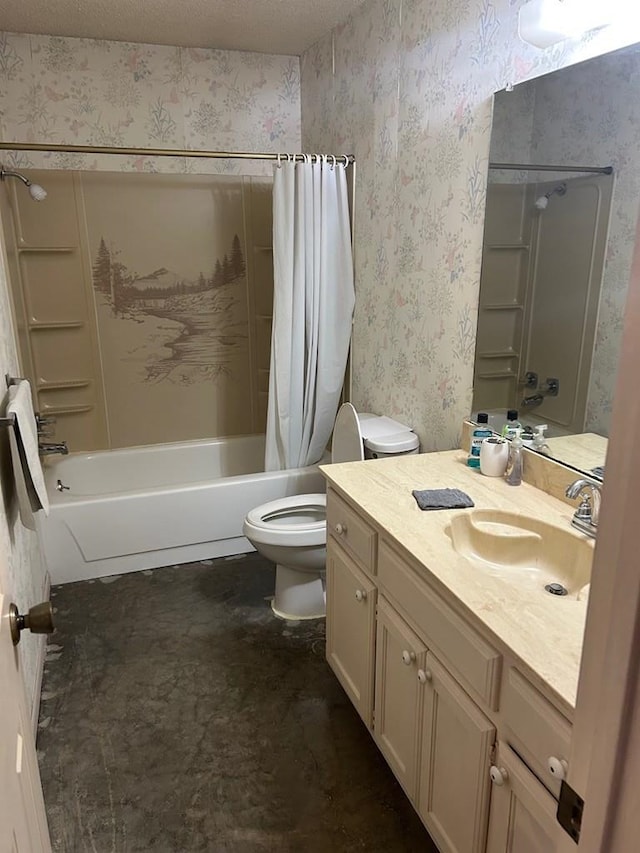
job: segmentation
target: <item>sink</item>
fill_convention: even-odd
[[[577,535],[568,528],[557,526],[541,520],[506,511],[492,510],[474,510],[455,517],[445,531],[451,539],[454,550],[479,568],[513,583],[537,589],[547,594],[546,586],[550,584],[560,585],[567,593],[556,590],[556,594],[567,595],[575,599],[587,600],[593,554],[593,542]]]

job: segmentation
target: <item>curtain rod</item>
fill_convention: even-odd
[[[502,170],[512,170],[525,171],[529,170],[538,171],[569,172],[595,173],[611,175],[614,171],[612,166],[600,167],[572,166],[547,165],[539,164],[529,164],[499,163],[489,162],[489,169]]]
[[[233,152],[181,149],[117,147],[82,145],[51,144],[13,142],[0,142],[0,150],[98,154],[163,157],[162,156],[216,159],[239,159],[272,160],[284,159],[292,157],[296,160],[301,160],[308,156],[325,156],[323,155],[306,155],[301,153],[289,154],[250,152]],[[335,155],[335,159],[339,162],[344,162],[345,166],[355,162],[355,157],[351,155]],[[326,155],[332,160],[334,155]]]

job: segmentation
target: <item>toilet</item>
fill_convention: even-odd
[[[276,564],[276,587],[271,609],[279,617],[290,621],[325,617],[326,508],[326,494],[319,493],[290,496],[263,504],[250,511],[244,520],[243,533],[259,553]],[[363,460],[419,453],[419,437],[408,427],[387,417],[364,413],[358,414],[352,404],[344,403],[338,412],[334,426],[331,457],[332,463]]]

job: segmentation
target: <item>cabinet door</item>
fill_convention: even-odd
[[[556,819],[557,802],[521,761],[507,746],[500,744],[492,775],[494,782],[492,786],[487,853],[548,853],[555,850],[563,832]]]
[[[368,727],[372,726],[375,635],[376,588],[366,576],[340,548],[329,540],[327,555],[327,577],[326,654],[328,662],[362,718]]]
[[[379,747],[408,796],[415,801],[419,726],[419,703],[422,693],[418,673],[423,678],[427,650],[424,645],[384,599],[379,599],[377,621],[374,736]]]
[[[418,799],[418,811],[442,853],[484,853],[487,829],[490,783],[489,773],[491,752],[495,738],[495,728],[433,655],[429,651],[426,663],[422,720],[422,741]]]

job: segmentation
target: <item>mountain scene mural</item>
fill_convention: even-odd
[[[148,347],[144,382],[170,381],[186,384],[204,379],[214,380],[221,375],[230,375],[237,350],[247,348],[246,266],[240,240],[236,233],[227,253],[217,259],[208,276],[201,271],[196,279],[190,279],[164,267],[142,275],[129,269],[120,259],[120,252],[115,244],[102,237],[92,269],[93,285],[101,310],[110,310],[112,318],[118,318],[128,324],[140,324],[151,318],[172,321],[175,325],[169,338],[158,346]],[[128,331],[133,332],[129,353],[134,360],[140,360],[140,333],[130,326]],[[172,326],[163,326],[168,332]],[[127,329],[118,330],[127,334]]]

